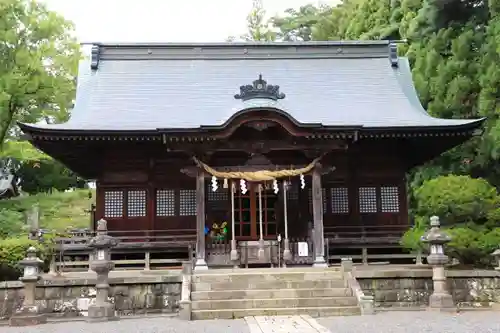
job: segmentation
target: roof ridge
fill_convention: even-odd
[[[250,46],[265,47],[273,46],[282,47],[288,47],[295,46],[299,47],[304,46],[367,46],[374,46],[387,45],[398,41],[382,40],[339,40],[337,41],[294,41],[272,42],[262,42],[258,41],[242,42],[82,42],[81,45],[93,45],[107,47],[189,47],[246,47]]]

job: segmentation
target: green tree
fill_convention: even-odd
[[[247,28],[248,30],[246,34],[242,35],[238,38],[232,36],[228,38],[228,41],[234,41],[238,40],[249,41],[261,41],[265,42],[274,41],[276,38],[276,34],[270,26],[270,22],[266,18],[266,12],[263,5],[263,0],[253,0],[252,4],[252,8],[247,17]]]
[[[84,188],[86,184],[84,180],[68,169],[63,165],[57,161],[53,160],[41,160],[43,161],[31,162],[27,162],[22,164],[16,173],[20,180],[19,184],[23,192],[31,194],[52,192],[53,190],[62,191],[72,188]]]
[[[313,28],[321,19],[329,14],[332,10],[332,8],[328,6],[317,7],[311,4],[299,7],[299,11],[292,8],[287,9],[284,16],[276,16],[271,18],[270,22],[277,30],[277,39],[285,41],[310,41],[313,37]]]
[[[35,122],[46,119],[57,122],[66,119],[74,97],[76,72],[80,55],[80,48],[72,34],[73,25],[56,13],[48,10],[44,4],[33,0],[1,0],[0,5],[0,146],[8,139],[15,140],[17,132],[14,125],[16,121]]]

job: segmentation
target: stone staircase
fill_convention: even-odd
[[[345,286],[340,269],[330,268],[321,269],[313,268],[282,268],[280,269],[252,269],[230,270],[216,270],[193,274],[191,299],[192,303],[192,319],[228,319],[264,315],[268,316],[305,314],[313,316],[360,315],[360,310],[357,300]]]

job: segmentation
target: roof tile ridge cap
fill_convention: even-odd
[[[92,71],[94,71],[98,70],[100,61],[101,53],[101,44],[95,44],[92,46],[91,53],[91,62],[90,67]]]

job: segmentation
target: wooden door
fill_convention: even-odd
[[[260,204],[259,200],[258,184],[252,184],[248,183],[248,190],[245,194],[241,193],[239,186],[236,187],[234,208],[235,214],[235,229],[236,239],[241,240],[258,240],[260,237],[260,220],[262,216],[263,233],[264,239],[275,239],[277,234],[277,215],[278,195],[274,193],[273,189],[262,189]]]

